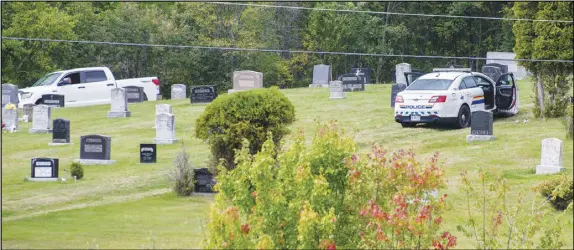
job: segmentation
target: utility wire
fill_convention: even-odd
[[[47,39],[41,38],[6,37],[5,37],[1,39],[12,40],[30,41],[51,42],[62,42],[71,43],[88,44],[111,45],[146,47],[176,48],[185,49],[209,49],[213,50],[236,51],[268,52],[279,53],[295,53],[316,54],[339,55],[369,56],[382,57],[393,57],[416,58],[447,59],[457,59],[480,60],[509,61],[547,62],[572,63],[574,62],[573,60],[534,59],[518,59],[496,58],[472,57],[450,56],[436,56],[414,55],[400,55],[386,54],[368,53],[346,52],[309,51],[301,50],[290,50],[268,49],[248,48],[226,47],[201,46],[191,45],[176,45],[154,44],[133,43],[111,42],[76,40]]]
[[[477,19],[495,20],[518,21],[545,22],[564,23],[574,23],[574,21],[568,20],[556,20],[534,19],[509,18],[493,17],[466,16],[450,15],[429,14],[411,13],[386,12],[382,11],[375,11],[353,10],[336,9],[316,8],[303,7],[293,6],[269,5],[253,4],[242,3],[226,2],[203,2],[210,4],[230,5],[249,6],[256,7],[277,8],[298,9],[302,10],[325,11],[343,12],[352,13],[384,14],[392,15],[411,16],[439,17],[448,18],[454,18]]]

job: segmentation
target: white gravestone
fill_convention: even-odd
[[[327,65],[321,64],[319,65],[314,65],[313,72],[312,84],[309,85],[310,88],[323,87],[329,87],[330,78],[331,74],[331,69],[330,65]]]
[[[233,74],[233,89],[228,90],[228,93],[232,93],[240,91],[248,90],[256,88],[263,88],[263,73],[259,72],[246,70],[247,71],[235,71]]]
[[[187,93],[186,94],[187,89],[185,85],[183,84],[173,84],[171,87],[171,98],[172,100],[179,99],[186,99]]]
[[[172,114],[172,106],[167,104],[157,104],[156,107],[156,112],[155,114],[156,116],[161,113],[165,113]],[[155,129],[156,128],[155,123],[154,124],[153,128]]]
[[[127,94],[126,90],[123,88],[113,88],[115,89],[111,89],[111,109],[108,113],[108,118],[119,118],[130,117],[131,113],[128,109]]]
[[[331,81],[329,85],[330,89],[330,99],[341,99],[345,98],[345,96],[343,88],[342,81]]]
[[[4,122],[5,128],[11,132],[17,131],[18,129],[18,110],[16,109],[7,109],[3,108],[2,111],[2,122],[3,124]]]
[[[396,78],[396,83],[399,84],[407,84],[407,81],[404,74],[406,72],[411,72],[411,65],[407,63],[401,63],[396,65],[396,71],[395,69]]]
[[[161,113],[156,115],[156,138],[152,141],[157,144],[175,144],[178,140],[175,136],[175,118],[173,114],[165,113]]]
[[[27,123],[31,121],[33,116],[33,107],[36,105],[32,104],[24,104],[22,110],[22,118],[23,122]]]
[[[32,128],[29,129],[29,133],[50,133],[51,131],[50,126],[51,128],[51,107],[46,105],[37,105],[33,107],[33,109]]]
[[[542,140],[541,157],[541,163],[536,168],[536,174],[552,174],[560,172],[566,170],[562,165],[562,156],[563,142],[556,138],[547,138]]]

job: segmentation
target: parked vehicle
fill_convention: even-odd
[[[412,127],[419,123],[447,123],[454,124],[459,128],[469,127],[471,120],[471,112],[479,110],[487,110],[496,113],[503,113],[513,115],[518,113],[518,90],[512,73],[501,74],[496,81],[481,73],[473,72],[468,69],[435,69],[434,72],[421,76],[414,81],[403,91],[398,93],[395,99],[395,121],[399,123],[404,127]]]
[[[160,80],[156,77],[132,78],[133,79],[116,80],[109,68],[105,67],[92,67],[88,68],[80,68],[54,72],[47,74],[34,83],[31,87],[20,89],[19,94],[19,108],[22,108],[24,104],[42,104],[42,95],[47,94],[52,94],[65,95],[65,107],[89,106],[103,104],[109,104],[111,101],[111,89],[117,87],[134,86],[143,87],[144,93],[144,100],[156,101],[159,94]]]

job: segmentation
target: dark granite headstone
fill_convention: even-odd
[[[403,84],[393,84],[391,88],[391,107],[394,107],[395,105],[395,99],[398,93],[406,89],[407,86]]]
[[[156,163],[157,161],[157,145],[155,144],[140,144],[140,163]]]
[[[42,104],[55,108],[60,108],[65,106],[65,99],[64,95],[52,94],[45,94],[43,95],[42,96]]]
[[[503,74],[508,73],[508,65],[505,65],[497,63],[489,63],[487,64],[486,64],[482,67],[487,66],[492,66],[497,67],[501,69],[501,73]]]
[[[472,112],[471,119],[471,135],[493,135],[493,113],[488,111],[474,111],[476,112]]]
[[[195,183],[194,188],[194,192],[205,193],[214,193],[213,188],[213,187],[216,183],[214,179],[213,174],[210,173],[207,168],[200,168],[198,169],[194,169],[194,177]]]
[[[2,107],[9,103],[13,104],[17,106],[19,102],[18,96],[18,92],[19,90],[17,86],[12,84],[2,84]]]
[[[70,121],[65,119],[58,118],[53,120],[53,128],[52,132],[53,136],[52,143],[70,143]]]
[[[111,138],[112,137],[100,135],[87,135],[85,136],[81,136],[81,140],[80,159],[97,160],[110,160]]]
[[[370,72],[371,74],[370,68],[351,68],[351,72],[356,74],[357,75],[362,77],[364,85],[365,84],[370,84]]]
[[[364,91],[365,89],[365,85],[361,76],[358,76],[354,73],[346,73],[346,74],[339,76],[337,80],[342,81],[343,91],[346,92]]]
[[[495,82],[497,82],[500,77],[503,73],[501,68],[494,66],[488,66],[486,65],[482,67],[482,73],[487,76]]]
[[[144,92],[143,87],[133,86],[125,86],[127,87],[122,87],[126,90],[127,100],[128,103],[139,103],[144,102]]]
[[[59,160],[55,158],[32,158],[31,161],[31,177],[34,178],[58,178],[58,176]]]
[[[204,85],[200,86],[191,86],[190,89],[190,102],[193,103],[208,103],[214,100],[217,96],[216,88],[215,85]]]

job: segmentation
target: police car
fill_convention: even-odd
[[[433,72],[421,76],[411,83],[407,83],[408,87],[403,91],[398,93],[395,99],[395,121],[401,123],[402,127],[413,127],[419,123],[442,123],[453,124],[458,128],[464,128],[469,126],[471,122],[471,112],[483,110],[510,115],[515,115],[518,111],[518,90],[512,73],[499,74],[492,78],[482,73],[472,72],[468,69],[433,69]]]

